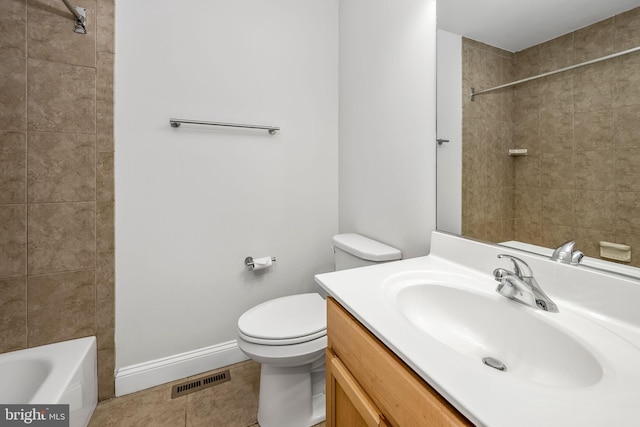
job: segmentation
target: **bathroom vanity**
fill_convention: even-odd
[[[553,261],[546,257],[434,231],[429,256],[315,276],[316,280],[328,292],[327,405],[327,426],[470,426],[510,427],[515,426],[600,427],[604,425],[637,426],[640,413],[640,280]],[[518,257],[530,266],[540,286],[558,308],[558,312],[550,312],[509,299],[495,291],[498,284],[492,273],[496,268],[509,269],[509,261],[497,258],[500,253]]]

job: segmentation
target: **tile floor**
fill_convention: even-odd
[[[230,369],[231,381],[171,400],[171,389],[173,385],[185,381],[184,379],[99,403],[88,427],[259,427],[256,417],[257,413],[260,370],[260,365],[252,361],[247,361],[218,370]],[[216,372],[216,371],[187,378],[196,378]],[[324,422],[314,427],[325,427]]]

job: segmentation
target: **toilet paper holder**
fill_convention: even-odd
[[[244,263],[247,267],[249,267],[253,269],[255,266],[254,262],[254,258],[250,256],[249,256],[245,258]],[[274,262],[276,262],[276,258],[275,257],[271,257],[271,261]]]

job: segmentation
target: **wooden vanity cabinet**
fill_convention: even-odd
[[[389,426],[406,427],[428,426],[439,427],[451,427],[474,426],[463,416],[332,298],[327,298],[327,315],[328,343],[326,365],[327,427]]]

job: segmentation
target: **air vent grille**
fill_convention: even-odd
[[[231,380],[230,371],[226,370],[214,374],[199,378],[183,383],[172,386],[172,393],[171,397],[172,399],[192,393],[217,385]]]

